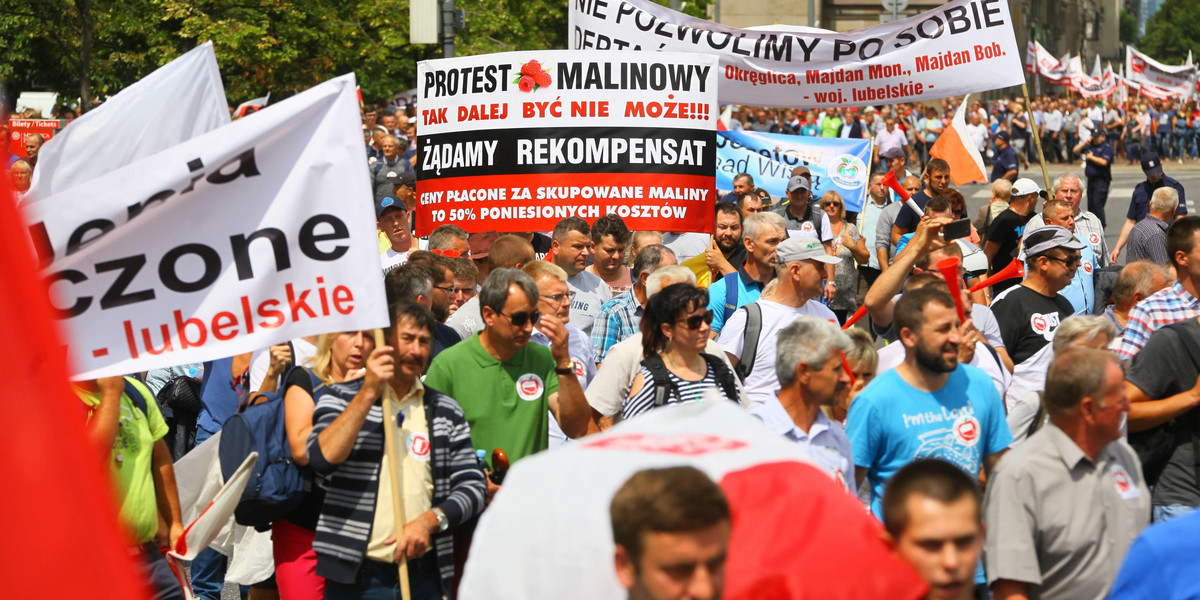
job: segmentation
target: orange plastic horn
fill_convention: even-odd
[[[859,308],[845,323],[842,328],[844,330],[849,328],[854,325],[857,321],[867,314],[867,307],[864,305]]]
[[[951,295],[954,300],[957,311],[961,322],[965,322],[966,318],[962,298],[959,271],[959,267],[961,263],[960,259],[956,257],[948,257],[938,262],[935,266],[942,274],[950,289]]]
[[[911,197],[907,190],[903,188],[897,179],[894,171],[888,171],[882,178],[881,183],[891,188],[902,200],[907,201]]]
[[[1013,260],[1007,267],[971,287],[968,291],[972,293],[982,290],[999,282],[1014,278],[1022,278],[1026,275],[1023,263],[1018,260]]]

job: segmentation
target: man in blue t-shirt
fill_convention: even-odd
[[[1200,511],[1150,527],[1141,534],[1129,549],[1109,595],[1109,600],[1182,600],[1200,597],[1200,578],[1195,577],[1195,558],[1200,548]]]
[[[853,401],[847,419],[846,433],[850,437],[859,485],[865,477],[870,479],[872,512],[878,517],[882,514],[881,501],[886,483],[902,467],[918,458],[937,458],[955,464],[972,476],[991,469],[1013,439],[1006,423],[1002,401],[989,375],[977,368],[958,363],[958,347],[965,337],[953,300],[947,292],[932,286],[906,292],[894,307],[893,321],[906,350],[905,362],[875,378]]]

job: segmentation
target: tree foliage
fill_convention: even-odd
[[[1122,8],[1119,13],[1119,41],[1123,44],[1138,45],[1138,22],[1135,16]]]
[[[1147,22],[1145,32],[1139,41],[1138,49],[1165,64],[1181,64],[1185,61],[1189,51],[1200,52],[1200,30],[1195,25],[1200,22],[1200,0],[1166,0],[1160,7],[1156,14]]]

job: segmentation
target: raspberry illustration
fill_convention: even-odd
[[[532,92],[535,86],[535,82],[534,78],[527,75],[524,75],[520,77],[518,84],[520,91],[525,92]]]
[[[538,87],[547,87],[552,84],[550,74],[543,70],[540,70],[532,75],[534,81]]]
[[[531,60],[523,65],[520,72],[523,75],[533,76],[537,73],[543,71],[543,70],[538,60]]]

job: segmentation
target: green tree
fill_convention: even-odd
[[[1122,44],[1138,45],[1138,24],[1135,16],[1122,8],[1119,13],[1119,39]]]
[[[1200,0],[1166,0],[1160,7],[1157,13],[1147,22],[1145,33],[1139,41],[1138,49],[1165,64],[1179,64],[1185,61],[1189,50],[1193,51],[1200,50],[1200,30],[1194,25],[1200,21]]]

